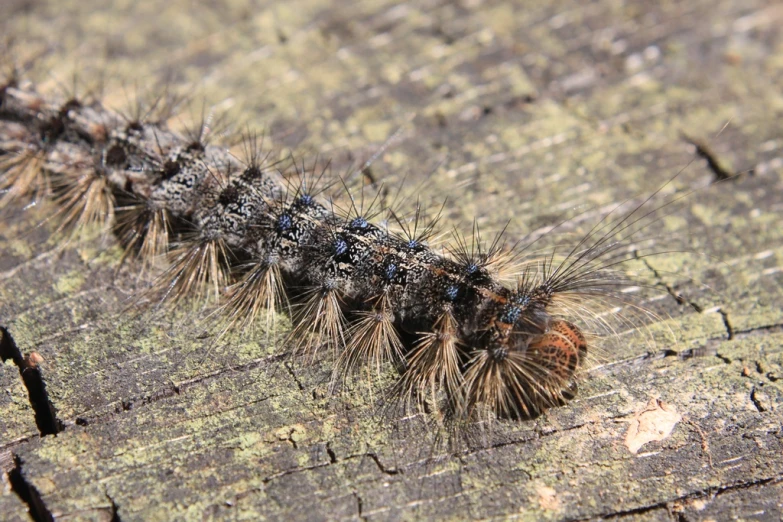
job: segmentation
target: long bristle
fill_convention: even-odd
[[[326,191],[335,183],[336,179],[329,179],[331,172],[331,160],[322,161],[317,155],[309,168],[305,163],[303,158],[300,163],[293,155],[290,158],[290,169],[281,169],[280,172],[285,178],[286,186],[286,201],[293,201],[299,198],[304,197],[314,198],[320,195]]]
[[[383,295],[375,300],[372,310],[356,312],[357,319],[349,326],[347,334],[349,338],[346,348],[340,355],[335,372],[335,377],[343,377],[363,366],[367,369],[367,376],[372,380],[374,369],[374,375],[380,375],[383,363],[399,360],[402,356],[403,348],[399,335],[394,325],[394,317],[387,296]]]
[[[171,265],[159,278],[153,288],[166,288],[159,303],[176,303],[187,297],[194,297],[197,303],[205,304],[211,301],[217,301],[227,282],[228,251],[223,241],[219,239],[213,239],[207,240],[197,239],[174,248],[170,253]]]
[[[72,171],[69,169],[57,177],[57,181],[52,183],[52,190],[54,194],[54,201],[58,209],[59,231],[68,231],[72,233],[79,233],[96,225],[103,232],[107,232],[114,221],[115,205],[114,197],[107,178],[90,169],[85,168]]]
[[[264,326],[267,333],[275,332],[279,313],[284,312],[291,313],[279,264],[272,260],[256,265],[242,277],[242,279],[228,288],[229,299],[221,308],[218,313],[224,318],[226,323],[222,329],[222,334],[237,327],[243,331],[254,324],[259,316],[264,315]]]
[[[344,315],[337,290],[329,285],[325,285],[311,290],[303,296],[303,303],[295,310],[294,321],[295,326],[291,333],[290,338],[294,345],[294,352],[303,353],[308,359],[313,359],[322,347],[329,347],[335,354],[345,348],[346,328]]]
[[[398,386],[399,395],[408,401],[415,397],[417,409],[423,411],[428,403],[438,409],[439,397],[439,388],[443,389],[446,399],[453,404],[461,402],[459,393],[464,379],[460,370],[461,354],[457,332],[457,324],[451,312],[446,310],[434,324],[431,332],[422,332],[418,341],[407,358],[407,367]]]
[[[132,94],[128,92],[128,87],[124,88],[125,100],[125,108],[118,110],[118,114],[129,124],[153,124],[161,127],[176,114],[182,103],[186,100],[186,96],[174,92],[172,88],[173,82],[166,78],[157,85],[141,90],[136,83],[132,89]]]
[[[116,224],[115,229],[121,243],[125,249],[124,259],[132,255],[137,255],[140,259],[142,267],[140,276],[157,263],[161,261],[168,250],[171,227],[168,210],[164,208],[153,208],[146,202],[140,202],[133,205],[129,205],[117,208]]]
[[[230,124],[226,114],[222,113],[216,116],[213,108],[207,109],[206,101],[202,102],[200,111],[198,116],[194,116],[191,110],[190,118],[186,121],[180,121],[183,127],[182,134],[186,141],[189,148],[203,150],[218,137],[226,138]]]
[[[445,200],[434,217],[427,217],[424,212],[423,208],[419,199],[417,198],[414,211],[411,216],[407,217],[401,215],[399,211],[391,210],[390,214],[393,221],[397,226],[399,232],[406,241],[408,245],[413,247],[420,246],[433,246],[440,234],[440,223],[445,205]]]
[[[0,156],[0,195],[0,207],[5,207],[14,201],[29,201],[38,202],[48,196],[51,190],[49,179],[42,168],[45,161],[45,152],[39,149],[34,149],[26,147],[20,147],[18,151],[12,151]]]
[[[532,418],[549,408],[556,406],[564,401],[564,390],[568,388],[570,376],[574,369],[570,360],[559,351],[553,350],[546,351],[542,348],[550,348],[552,339],[545,335],[539,340],[541,344],[533,343],[524,350],[513,350],[500,356],[488,350],[477,350],[468,364],[468,368],[465,374],[464,394],[466,398],[460,418],[481,418],[487,415],[503,418]]]
[[[384,190],[382,186],[376,189],[374,194],[371,199],[366,194],[366,189],[363,182],[358,189],[359,193],[357,198],[354,191],[349,187],[345,178],[339,178],[342,192],[332,197],[333,207],[334,212],[347,220],[362,219],[371,222],[383,212],[383,206],[381,200]]]
[[[520,259],[521,251],[514,246],[506,246],[505,237],[508,224],[495,234],[491,241],[487,243],[483,239],[481,229],[474,220],[471,233],[468,237],[456,230],[452,231],[453,243],[447,248],[447,252],[460,264],[470,269],[482,269],[493,275],[502,281],[513,281],[524,268],[531,262]]]
[[[530,373],[525,367],[524,360],[516,365],[508,359],[496,360],[486,351],[479,351],[470,362],[469,369],[465,376],[466,401],[464,418],[475,418],[483,416],[484,412],[478,410],[482,407],[488,412],[494,412],[504,417],[512,416],[530,416],[530,406],[533,398],[527,390],[527,382],[536,383],[536,372]]]

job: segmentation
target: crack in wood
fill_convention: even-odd
[[[364,455],[369,457],[376,465],[381,472],[381,473],[392,476],[403,473],[402,469],[396,468],[386,468],[380,460],[379,456],[373,452],[368,452]]]
[[[729,314],[721,308],[716,311],[721,315],[725,327],[727,332],[727,339],[730,340],[734,339],[735,335],[734,329],[729,319]]]
[[[14,468],[8,473],[8,477],[11,487],[14,492],[28,508],[30,515],[34,522],[54,522],[54,517],[43,501],[39,492],[25,477],[22,468],[22,461],[18,456],[14,456]]]
[[[336,454],[332,448],[331,447],[331,443],[327,443],[326,446],[326,451],[329,457],[330,463],[331,464],[336,464],[338,460]]]
[[[647,513],[661,509],[665,509],[670,513],[673,504],[706,497],[715,498],[728,492],[765,486],[769,484],[774,484],[783,481],[783,475],[777,475],[772,477],[744,482],[741,482],[717,488],[709,488],[697,491],[678,497],[665,500],[652,504],[626,510],[594,515],[589,517],[569,519],[570,522],[584,522],[611,519],[619,519]]]
[[[5,327],[0,326],[0,359],[4,361],[11,359],[18,368],[23,382],[28,392],[28,399],[34,412],[36,424],[41,436],[52,435],[59,433],[64,429],[64,425],[56,416],[56,409],[49,399],[45,384],[38,363],[32,356],[24,357],[9,332]]]
[[[287,475],[295,474],[331,465],[331,462],[323,462],[309,466],[297,467],[288,469],[275,474],[264,477],[262,481],[265,485],[272,481]]]
[[[108,507],[110,518],[110,522],[122,522],[118,512],[119,508],[116,502],[108,492],[109,491],[105,491],[104,494],[109,502],[109,507]]]
[[[209,382],[225,374],[248,371],[259,367],[264,364],[281,360],[289,354],[285,353],[256,359],[240,365],[223,368],[211,373],[195,377],[179,383],[173,383],[165,388],[153,391],[147,395],[127,398],[119,400],[113,411],[92,416],[77,416],[73,422],[81,426],[86,426],[124,412],[133,410],[141,406],[146,406],[167,398],[178,395],[199,384]],[[265,397],[261,400],[266,400],[271,397]],[[111,406],[111,402],[105,406]]]
[[[714,182],[721,182],[735,177],[737,174],[725,168],[720,161],[717,156],[703,140],[691,137],[685,133],[681,133],[682,139],[695,147],[695,151],[698,156],[706,160],[709,169],[714,175]]]
[[[291,376],[300,392],[304,395],[309,398],[307,394],[305,394],[305,388],[301,381],[300,381],[291,365],[287,361],[282,364],[286,369],[287,373]],[[312,393],[309,395],[312,396]]]
[[[354,492],[354,495],[356,499],[357,503],[357,516],[359,520],[366,521],[367,517],[363,515],[363,502],[362,497],[357,493],[359,492]]]
[[[703,313],[704,309],[696,303],[689,300],[675,291],[673,287],[664,282],[658,270],[653,267],[645,257],[640,257],[637,252],[635,252],[636,258],[642,262],[652,273],[654,277],[657,281],[657,285],[665,289],[668,294],[674,298],[678,305],[687,305],[699,313]]]

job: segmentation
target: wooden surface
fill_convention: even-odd
[[[0,223],[0,324],[3,328],[0,409],[0,518],[13,520],[305,519],[461,519],[468,518],[682,520],[780,520],[783,507],[783,231],[779,223],[783,206],[783,9],[777,2],[611,2],[533,4],[472,1],[401,4],[376,0],[330,5],[316,0],[268,1],[242,7],[235,2],[104,3],[91,1],[8,2],[3,35],[14,33],[16,58],[36,57],[27,76],[56,97],[78,69],[84,85],[107,71],[106,104],[121,107],[127,97],[168,76],[172,90],[189,90],[242,129],[247,122],[268,132],[270,146],[334,155],[337,168],[365,162],[395,135],[372,165],[372,177],[395,185],[401,179],[429,200],[448,196],[447,222],[466,222],[475,215],[486,230],[498,229],[511,218],[510,237],[515,240],[584,210],[652,192],[685,167],[663,196],[671,198],[697,189],[644,231],[657,251],[673,251],[629,266],[655,287],[630,299],[657,314],[614,323],[619,333],[603,341],[601,367],[587,375],[576,400],[534,421],[502,424],[457,446],[443,444],[421,416],[380,415],[377,402],[384,385],[353,384],[337,396],[328,394],[329,360],[309,366],[288,357],[277,337],[232,337],[217,346],[203,330],[203,312],[122,312],[136,283],[133,264],[118,269],[121,254],[114,240],[84,239],[59,250],[53,223],[31,229],[48,211],[11,209]],[[600,216],[590,212],[563,227],[574,238]],[[683,136],[704,144],[714,160],[712,167]],[[739,176],[701,189],[727,172]]]

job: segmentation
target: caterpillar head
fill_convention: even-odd
[[[551,317],[547,312],[542,299],[517,294],[505,299],[486,315],[483,329],[478,340],[478,347],[472,354],[465,376],[465,406],[471,416],[483,408],[503,418],[534,418],[548,408],[562,404],[573,397],[576,391],[575,373],[587,354],[587,343],[580,329],[569,322]]]

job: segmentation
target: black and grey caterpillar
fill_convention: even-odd
[[[0,87],[0,189],[4,190],[3,204],[18,198],[53,199],[62,228],[76,229],[95,222],[115,231],[127,252],[140,257],[145,268],[162,256],[169,261],[156,286],[166,301],[192,295],[218,297],[228,327],[246,328],[263,313],[290,309],[293,323],[291,342],[309,357],[326,346],[336,353],[336,379],[361,367],[374,372],[389,361],[398,365],[402,376],[394,390],[402,398],[464,420],[486,415],[527,419],[574,396],[576,374],[588,351],[581,329],[568,321],[567,311],[584,309],[580,299],[608,295],[616,282],[603,269],[617,262],[617,244],[611,239],[622,222],[600,236],[592,232],[560,263],[549,258],[525,261],[518,252],[506,251],[498,240],[485,249],[475,236],[442,253],[427,245],[435,222],[413,227],[403,226],[405,233],[394,233],[371,221],[372,213],[353,203],[343,213],[319,195],[305,169],[267,164],[251,136],[245,141],[247,156],[242,162],[222,148],[206,144],[201,135],[189,138],[170,132],[160,118],[118,116],[99,105],[72,99],[59,106],[50,105],[29,86],[14,81]],[[514,284],[504,285],[498,272],[515,266]],[[296,169],[297,183],[285,174]]]

